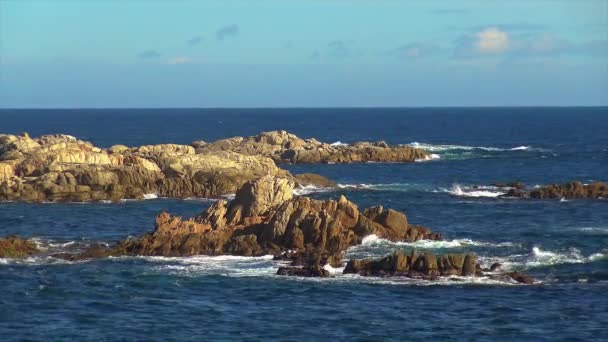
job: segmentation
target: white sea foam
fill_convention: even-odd
[[[276,263],[272,261],[273,256],[269,255],[258,257],[250,257],[223,255],[224,256],[210,256],[198,255],[200,256],[182,257],[168,257],[148,256],[135,257],[159,264],[152,269],[159,272],[167,272],[179,275],[219,274],[229,276],[267,276],[276,274]]]
[[[534,246],[529,254],[517,254],[504,257],[480,257],[480,261],[484,266],[488,266],[494,262],[498,262],[502,264],[502,269],[506,270],[522,268],[529,268],[551,266],[563,264],[580,264],[594,262],[608,257],[608,252],[606,251],[592,254],[586,257],[576,248],[569,248],[568,250],[557,252],[556,251],[544,250],[537,246]]]
[[[147,193],[149,194],[144,194],[143,197],[145,200],[156,199],[158,198],[158,194],[154,193]]]
[[[511,242],[492,243],[488,242],[476,241],[469,239],[465,239],[443,240],[439,241],[431,240],[420,240],[413,242],[394,242],[384,239],[378,237],[374,234],[364,237],[362,240],[361,246],[387,245],[402,246],[406,246],[424,249],[440,249],[457,248],[470,246],[501,247],[512,247],[516,245]]]
[[[513,151],[549,151],[541,148],[535,148],[531,146],[522,145],[510,148],[503,148],[483,146],[452,145],[450,144],[432,144],[413,142],[405,145],[418,148],[431,152],[451,152],[458,151],[473,151],[477,150],[490,152]]]
[[[330,144],[332,146],[347,146],[349,145],[340,141],[337,141]]]
[[[415,162],[423,162],[428,161],[437,160],[441,158],[440,155],[436,154],[433,153],[433,154],[428,155],[423,158],[419,159],[416,159]]]
[[[313,193],[328,192],[334,191],[334,188],[323,187],[312,185],[304,185],[306,186],[302,186],[293,189],[293,194],[299,196],[301,196]]]
[[[450,190],[445,190],[452,195],[456,196],[465,197],[479,197],[494,198],[507,194],[503,191],[496,191],[486,190],[482,188],[474,188],[464,187],[457,184],[454,184]]]
[[[594,235],[608,235],[608,227],[584,227],[577,229],[579,230],[586,233]]]

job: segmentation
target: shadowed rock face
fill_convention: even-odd
[[[428,153],[423,150],[407,146],[391,146],[383,142],[359,142],[352,144],[331,144],[320,142],[313,138],[309,139],[302,139],[293,134],[283,131],[262,132],[258,136],[228,138],[207,144],[201,142],[193,144],[197,146],[197,151],[231,151],[249,155],[256,155],[269,157],[279,163],[303,164],[308,163],[352,163],[373,161],[378,162],[411,162],[417,160],[430,158]]]
[[[400,212],[380,207],[373,207],[360,212],[357,206],[342,196],[339,200],[316,200],[306,197],[293,197],[294,180],[284,178],[267,176],[246,183],[237,191],[234,201],[218,201],[199,216],[188,219],[173,217],[167,213],[157,215],[155,232],[121,242],[118,246],[107,252],[112,255],[140,255],[185,256],[202,254],[211,255],[228,254],[250,256],[270,254],[277,255],[291,250],[287,259],[301,257],[301,253],[316,254],[332,265],[339,265],[342,254],[348,247],[361,243],[362,238],[370,234],[396,241],[414,241],[422,239],[440,240],[441,236],[426,228],[408,224],[406,216]]]
[[[0,135],[0,200],[23,201],[89,201],[131,199],[141,199],[146,194],[156,194],[163,197],[218,197],[227,193],[233,193],[246,181],[268,175],[292,177],[288,172],[277,167],[272,159],[261,156],[245,155],[227,151],[208,151],[198,154],[192,146],[171,144],[153,145],[130,148],[118,144],[108,149],[102,149],[68,135],[47,135],[32,139],[25,133],[21,136]]]
[[[378,260],[360,260],[356,259],[350,260],[344,270],[344,274],[351,273],[369,276],[397,276],[420,277],[453,276],[469,276],[482,275],[481,269],[476,260],[476,256],[472,254],[450,254],[439,256],[428,252],[418,255],[414,250],[410,256],[398,250],[398,252]]]
[[[39,251],[37,247],[33,241],[29,240],[22,239],[18,237],[14,236],[9,236],[4,238],[0,238],[0,258],[24,258],[31,255],[35,254]]]
[[[505,280],[504,279],[508,278],[523,284],[533,284],[534,280],[526,274],[519,272],[513,272],[501,274],[497,274],[493,273],[489,274],[483,272],[492,270],[482,270],[475,255],[471,254],[458,254],[436,255],[428,252],[418,255],[414,249],[410,255],[406,255],[403,251],[398,251],[393,254],[377,260],[362,260],[354,259],[349,261],[343,272],[345,274],[358,274],[366,276],[377,276],[381,277],[398,276],[413,278],[429,279],[431,280],[441,276],[488,276],[492,278]],[[300,273],[293,271],[290,273],[285,271],[281,274],[290,275],[306,275],[305,271]],[[325,276],[323,273],[319,274],[308,272],[313,276]],[[310,270],[315,268],[307,266],[301,269]]]

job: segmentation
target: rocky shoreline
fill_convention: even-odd
[[[0,134],[0,201],[23,201],[28,202],[67,201],[74,202],[131,199],[142,199],[147,195],[174,198],[217,198],[223,195],[233,193],[245,182],[267,175],[289,178],[304,186],[309,185],[328,187],[335,186],[334,182],[322,176],[311,174],[295,176],[278,167],[275,163],[345,163],[370,161],[403,162],[413,161],[427,156],[425,151],[405,146],[389,146],[384,143],[362,143],[335,146],[312,139],[304,140],[284,131],[274,131],[247,138],[239,137],[221,140],[213,143],[195,142],[190,145],[165,144],[130,147],[118,145],[103,149],[68,135],[48,135],[32,138],[25,134],[20,136]]]

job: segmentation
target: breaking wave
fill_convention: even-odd
[[[405,145],[418,148],[431,152],[438,152],[461,151],[476,151],[474,150],[492,152],[517,151],[546,151],[545,149],[539,148],[535,148],[531,146],[518,146],[510,148],[500,148],[496,147],[476,146],[456,145],[444,144],[430,144],[415,142],[413,142]]]
[[[580,264],[592,262],[608,258],[608,251],[595,253],[585,256],[576,248],[570,248],[564,251],[556,252],[557,251],[544,250],[537,246],[534,246],[529,254],[517,254],[504,257],[480,257],[480,261],[487,266],[494,262],[498,262],[502,264],[503,269],[525,269],[543,267],[565,264]]]
[[[514,243],[510,242],[495,243],[476,241],[469,239],[465,239],[443,240],[439,241],[431,240],[421,240],[413,242],[394,242],[384,239],[378,237],[374,234],[363,237],[361,246],[387,245],[400,246],[406,246],[424,249],[443,249],[467,247],[473,246],[488,247],[511,247],[516,246]]]
[[[454,196],[467,197],[474,197],[481,198],[479,197],[491,198],[495,198],[506,194],[506,192],[501,190],[501,188],[493,187],[467,187],[456,184],[454,184],[451,189],[441,189],[444,191]]]

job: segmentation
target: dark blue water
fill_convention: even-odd
[[[3,339],[156,340],[280,339],[285,340],[514,340],[606,340],[608,334],[608,201],[496,199],[497,189],[472,187],[499,181],[522,180],[531,186],[577,179],[583,181],[608,180],[608,108],[465,108],[457,109],[424,109],[122,110],[0,110],[0,132],[16,134],[26,131],[32,136],[49,133],[67,133],[105,147],[118,143],[132,145],[217,139],[237,135],[252,135],[265,130],[286,129],[302,137],[314,137],[326,141],[384,140],[390,143],[419,144],[441,157],[437,160],[405,164],[314,165],[286,167],[294,172],[316,172],[337,180],[344,187],[337,191],[311,193],[314,198],[334,198],[343,194],[362,207],[379,204],[406,212],[411,222],[425,225],[444,234],[447,240],[441,243],[422,242],[412,245],[372,241],[350,250],[347,257],[378,257],[397,249],[427,249],[437,252],[474,251],[485,266],[497,261],[509,269],[525,270],[541,282],[535,286],[520,286],[486,279],[442,280],[434,282],[341,276],[326,280],[275,277],[277,264],[268,258],[208,257],[176,258],[120,258],[67,264],[47,257],[19,261],[0,260],[0,335]],[[161,209],[185,216],[197,214],[212,202],[204,200],[186,201],[161,199],[110,204],[34,204],[0,203],[0,236],[12,233],[36,237],[48,251],[77,249],[95,242],[109,243],[152,230],[154,217]]]

